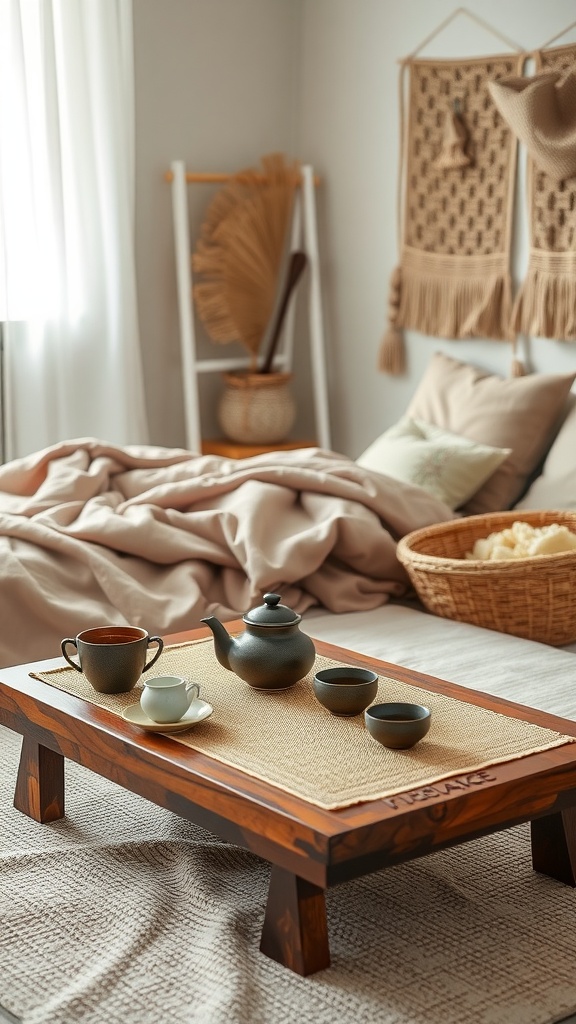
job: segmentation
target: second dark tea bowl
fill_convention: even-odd
[[[405,749],[413,746],[428,733],[431,722],[431,713],[428,707],[412,703],[392,702],[373,705],[365,711],[365,724],[372,737],[386,747],[397,749]]]
[[[375,699],[378,688],[378,675],[371,670],[349,666],[344,666],[321,670],[314,675],[313,688],[315,695],[319,702],[333,714],[340,717],[350,717],[361,713]]]

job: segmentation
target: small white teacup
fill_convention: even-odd
[[[188,681],[182,677],[170,676],[162,676],[148,679],[144,683],[144,689],[140,699],[141,706],[148,718],[157,723],[164,724],[176,722],[180,720],[189,708],[193,700],[199,696],[200,688],[198,683]]]

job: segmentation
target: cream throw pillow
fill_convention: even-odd
[[[536,374],[506,379],[486,372],[438,352],[432,358],[421,382],[407,409],[407,414],[482,444],[512,449],[511,454],[466,503],[463,510],[468,514],[480,514],[510,509],[520,497],[550,444],[565,413],[567,399],[576,374],[550,375]]]
[[[510,454],[510,449],[501,449],[476,443],[420,420],[405,416],[377,439],[356,459],[357,464],[364,468],[376,471],[407,483],[418,485],[454,510],[467,501]]]

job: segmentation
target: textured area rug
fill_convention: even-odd
[[[269,865],[71,763],[66,765],[67,818],[42,827],[14,810],[12,802],[20,738],[0,727],[0,1004],[30,1024],[334,1024],[553,1024],[576,1009],[576,892],[531,870],[528,828],[521,827],[347,883],[327,893],[332,967],[303,980],[258,952],[269,874]]]

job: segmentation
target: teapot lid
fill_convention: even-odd
[[[265,604],[251,610],[243,617],[243,621],[248,624],[254,624],[268,626],[285,626],[297,624],[301,621],[301,616],[286,606],[280,603],[281,598],[279,594],[267,593],[263,595]]]

